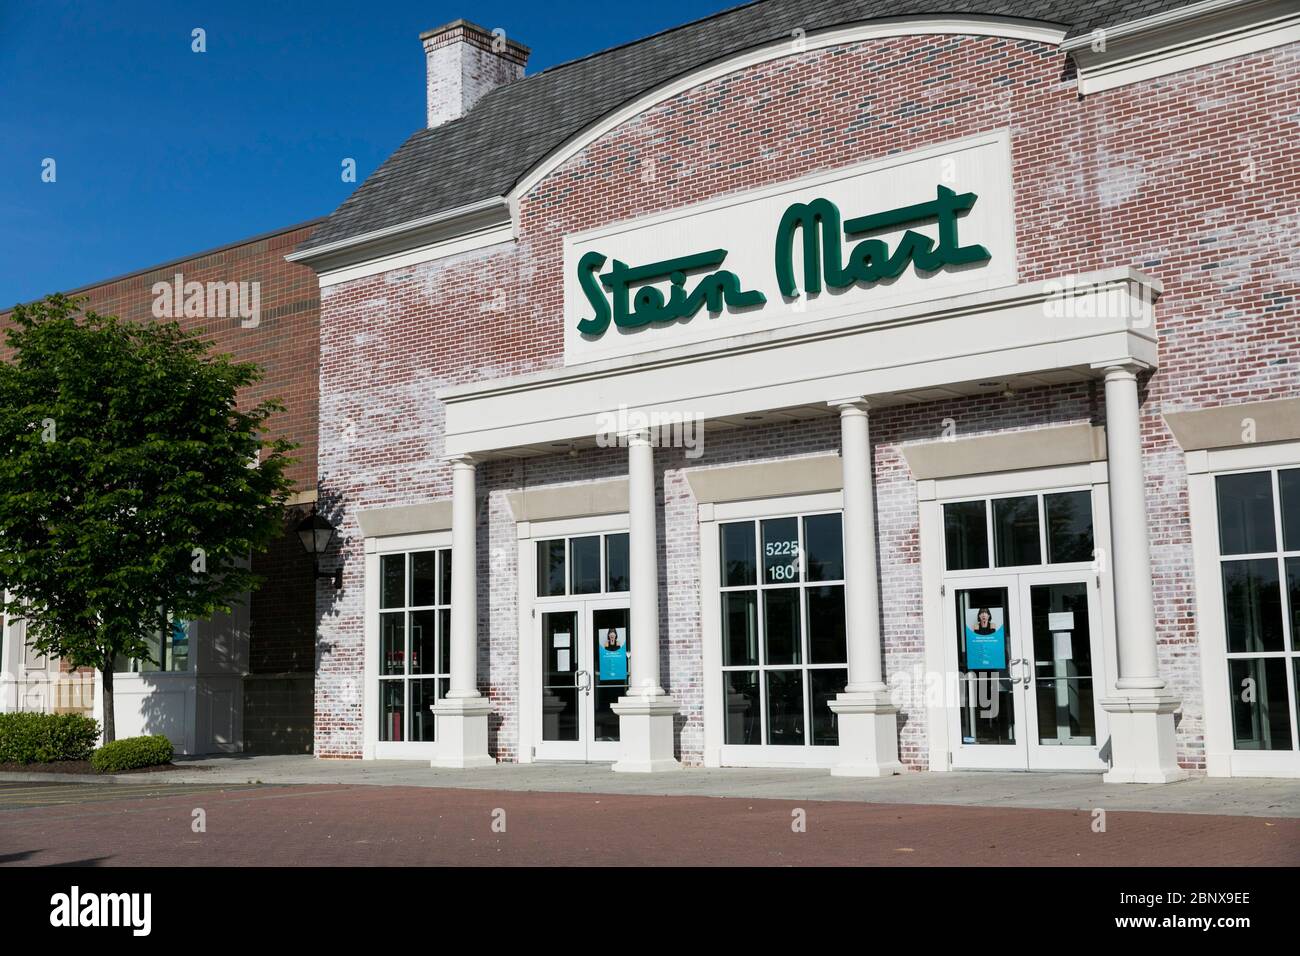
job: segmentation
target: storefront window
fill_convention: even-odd
[[[1296,723],[1300,718],[1297,684],[1300,678],[1300,516],[1300,468],[1220,475],[1216,477],[1221,571],[1230,699],[1236,750],[1291,750],[1297,747]]]
[[[723,523],[719,527],[725,744],[733,745],[835,746],[839,741],[835,716],[827,704],[847,684],[842,519],[839,513],[779,517]]]
[[[380,556],[379,687],[378,702],[380,711],[379,740],[383,742],[422,742],[435,740],[435,719],[431,708],[449,689],[450,637],[451,551],[444,549],[384,554]]]
[[[990,568],[990,536],[993,542],[993,567],[1008,568],[1091,562],[1094,556],[1093,518],[1090,491],[1074,491],[949,502],[943,505],[946,567],[948,571],[981,570]]]
[[[1021,496],[1019,497],[994,499],[992,503],[994,522],[994,535],[997,566],[1004,567],[1041,564],[1041,554],[1039,546],[1038,496]]]
[[[627,534],[604,535],[605,559],[605,591],[610,592],[625,592],[629,590],[629,543]]]
[[[944,505],[944,516],[947,564],[948,570],[982,569],[988,567],[988,549],[986,501],[957,502]]]
[[[1093,532],[1091,494],[1086,490],[1060,493],[1046,494],[1043,498],[1047,526],[1048,564],[1088,562],[1093,560]]]
[[[189,660],[189,622],[181,620],[171,620],[167,631],[156,631],[146,638],[147,657],[139,659],[129,659],[119,654],[114,660],[114,671],[120,673],[140,673],[183,672],[188,670]]]
[[[601,539],[599,535],[571,539],[570,548],[572,563],[571,585],[570,590],[572,594],[582,594],[599,593],[602,588],[601,563]]]
[[[537,575],[537,597],[549,597],[627,592],[629,588],[629,566],[628,533],[620,533],[541,540],[536,543]]]

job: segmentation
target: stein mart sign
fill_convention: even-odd
[[[863,166],[569,237],[565,241],[566,365],[785,327],[855,312],[864,316],[885,307],[1011,285],[1016,281],[1008,137],[994,134]]]

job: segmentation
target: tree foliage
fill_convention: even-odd
[[[240,410],[238,393],[261,378],[257,365],[210,353],[206,344],[174,322],[137,324],[87,311],[80,315],[79,301],[56,295],[13,311],[7,337],[11,358],[0,365],[0,581],[8,591],[4,611],[26,619],[29,642],[38,651],[105,672],[108,694],[114,657],[146,658],[148,637],[167,628],[167,619],[206,619],[258,584],[247,560],[281,531],[284,503],[293,486],[285,474],[292,443],[266,437],[266,420],[283,406],[271,400]],[[111,739],[111,703],[106,698],[106,739]]]

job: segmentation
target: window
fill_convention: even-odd
[[[1092,562],[1094,555],[1093,517],[1090,491],[1079,490],[952,502],[943,504],[946,567],[948,571],[981,570],[990,568],[990,550],[994,568],[1004,568]]]
[[[835,746],[838,742],[837,720],[827,703],[847,685],[842,519],[840,512],[776,517],[719,524],[723,704],[725,711],[724,743],[731,745]]]
[[[382,554],[380,558],[379,685],[378,702],[380,713],[379,742],[422,742],[435,740],[435,719],[431,708],[449,690],[450,636],[451,549],[442,549]]]
[[[1215,480],[1230,700],[1235,750],[1297,750],[1296,720],[1300,720],[1297,686],[1300,682],[1300,504],[1300,468],[1217,475]]]
[[[189,670],[189,622],[172,619],[166,633],[158,630],[146,638],[147,658],[129,659],[119,654],[114,661],[114,671],[118,673],[138,673],[183,672]]]
[[[627,592],[629,588],[629,565],[628,534],[624,532],[542,540],[537,542],[537,597],[549,597]]]

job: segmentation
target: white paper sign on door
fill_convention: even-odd
[[[1062,631],[1072,631],[1075,629],[1074,624],[1074,616],[1073,612],[1049,612],[1048,619],[1048,629],[1053,632]]]
[[[557,663],[556,666],[557,671],[566,672],[570,670],[570,651],[567,649],[558,649],[556,656]]]

